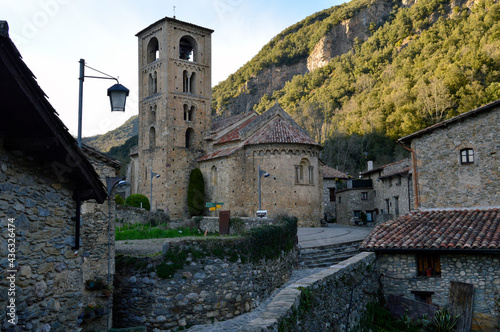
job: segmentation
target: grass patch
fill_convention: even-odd
[[[115,230],[115,240],[153,239],[158,238],[172,238],[194,236],[202,236],[205,234],[196,228],[192,228],[186,227],[182,228],[174,229],[169,228],[167,224],[161,224],[157,226],[153,226],[149,224],[126,224],[121,227],[117,227]],[[212,236],[216,234],[210,234]]]

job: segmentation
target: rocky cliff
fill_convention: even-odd
[[[334,26],[321,38],[307,58],[303,58],[300,62],[292,65],[275,65],[264,69],[240,86],[238,94],[227,103],[227,115],[232,115],[237,114],[251,110],[260,100],[266,94],[271,96],[273,91],[281,89],[296,75],[301,75],[325,66],[333,57],[341,55],[352,50],[357,41],[362,42],[366,40],[370,35],[370,25],[376,27],[382,25],[392,11],[393,3],[389,2],[379,1],[373,3],[356,13],[349,19],[344,20],[339,24]]]

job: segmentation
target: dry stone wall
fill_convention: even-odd
[[[123,257],[123,264],[118,262],[115,280],[114,327],[119,327],[145,325],[149,331],[173,331],[182,327],[229,319],[253,309],[274,290],[290,279],[293,267],[296,263],[296,252],[292,251],[281,255],[279,259],[254,263],[244,263],[239,260],[234,262],[211,255],[197,261],[191,254],[187,260],[192,262],[175,273],[172,279],[160,279],[156,272],[156,267],[162,262],[162,257]],[[188,247],[195,251],[206,250],[195,241],[183,241],[170,244],[170,248]]]

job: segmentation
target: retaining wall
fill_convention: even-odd
[[[253,320],[244,328],[240,330],[248,332],[275,331],[353,331],[364,312],[367,303],[375,301],[379,289],[378,274],[374,266],[376,257],[374,253],[364,252],[301,280],[279,292],[261,316]]]
[[[191,263],[175,273],[172,279],[160,279],[156,272],[156,268],[163,260],[163,256],[147,257],[125,257],[117,258],[115,280],[113,327],[121,327],[145,325],[149,331],[169,331],[186,326],[211,323],[217,320],[225,320],[253,309],[273,291],[290,279],[293,268],[298,263],[295,250],[286,254],[282,253],[278,259],[270,261],[261,261],[257,263],[242,263],[240,259],[234,262],[211,255],[197,260],[191,253],[187,260]],[[170,248],[189,249],[193,252],[209,252],[213,250],[197,241],[187,240],[170,244]],[[214,247],[225,248],[219,243],[214,243]]]

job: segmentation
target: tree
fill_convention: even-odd
[[[150,209],[150,204],[149,199],[145,196],[141,194],[133,194],[129,196],[128,196],[125,201],[126,206],[138,207],[141,208],[141,207],[149,211]]]
[[[202,216],[204,211],[205,205],[205,188],[203,175],[200,169],[196,168],[191,171],[189,179],[187,198],[187,202],[188,210],[190,216]]]

